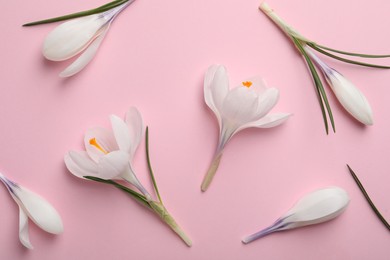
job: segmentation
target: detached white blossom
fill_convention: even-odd
[[[134,107],[129,109],[126,115],[125,121],[115,115],[111,115],[111,119],[112,131],[99,127],[88,130],[85,135],[84,142],[86,151],[79,152],[71,151],[65,155],[64,161],[69,171],[74,175],[81,178],[88,176],[96,177],[107,180],[110,179],[122,179],[132,184],[143,193],[146,197],[150,198],[149,194],[136,177],[131,162],[140,143],[143,131],[143,123],[142,118],[138,110]]]
[[[244,129],[252,127],[263,128],[270,128],[278,125],[284,122],[291,114],[286,113],[268,114],[272,108],[276,105],[279,97],[279,91],[275,88],[267,88],[262,79],[258,77],[254,77],[247,80],[243,81],[241,85],[229,91],[229,85],[227,73],[225,67],[221,65],[213,65],[207,70],[204,81],[204,94],[205,102],[215,114],[219,123],[220,135],[218,144],[213,161],[204,179],[201,188],[203,192],[207,189],[218,167],[226,143],[231,139],[233,135]]]
[[[309,47],[305,46],[303,47],[307,53],[313,60],[318,66],[321,70],[327,82],[335,94],[337,98],[343,107],[356,119],[360,122],[366,125],[373,125],[372,109],[366,98],[361,91],[357,88],[352,83],[336,70],[330,67],[311,51]]]
[[[346,191],[338,187],[329,187],[323,189],[317,190],[308,194],[302,198],[283,216],[270,226],[258,232],[243,239],[242,242],[246,244],[274,232],[296,228],[325,222],[335,218],[344,212],[350,201],[349,197]]]
[[[61,24],[48,34],[44,42],[43,49],[42,51],[45,58],[54,61],[63,61],[71,58],[82,52],[82,54],[68,67],[64,71],[60,73],[60,77],[69,77],[81,71],[92,59],[95,55],[111,24],[115,17],[124,9],[135,0],[129,0],[123,4],[104,12],[90,15],[74,19]]]
[[[27,248],[32,249],[33,247],[29,239],[28,226],[28,221],[29,217],[38,227],[49,233],[56,234],[61,234],[63,231],[63,224],[60,216],[53,206],[43,198],[24,187],[10,180],[0,173],[0,180],[5,186],[19,207],[19,238],[21,243]]]

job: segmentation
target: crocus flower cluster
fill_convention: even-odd
[[[12,197],[19,207],[19,238],[21,243],[28,249],[34,249],[29,238],[28,227],[29,219],[33,222],[40,228],[45,231],[52,234],[61,234],[63,231],[63,224],[60,216],[56,210],[47,200],[33,192],[9,179],[0,173],[0,180],[5,186]]]
[[[63,71],[58,75],[61,77],[70,77],[81,71],[94,57],[108,30],[111,24],[118,14],[131,4],[135,0],[123,0],[112,2],[101,7],[88,11],[78,13],[71,15],[25,24],[28,26],[58,21],[78,17],[62,24],[49,33],[44,41],[42,52],[45,58],[52,61],[60,61],[67,60],[79,54],[79,57]]]
[[[329,187],[323,189],[317,190],[308,194],[302,198],[286,213],[270,226],[258,232],[243,239],[242,242],[246,244],[272,233],[279,231],[292,229],[300,227],[322,223],[333,219],[343,213],[350,201],[349,197],[346,191],[338,187]]]
[[[315,65],[320,69],[333,92],[340,103],[351,116],[364,125],[372,125],[373,121],[372,110],[366,98],[360,90],[340,73],[334,69],[330,67],[315,54],[313,50],[332,58],[348,63],[362,66],[389,69],[390,67],[381,65],[371,64],[349,59],[338,56],[337,54],[342,54],[348,56],[358,56],[366,58],[381,58],[390,57],[390,55],[374,55],[354,53],[337,50],[319,44],[303,36],[284,21],[264,2],[260,5],[259,9],[265,13],[273,22],[281,28],[292,41],[304,58],[307,64],[315,84],[320,103],[326,131],[328,134],[328,124],[327,113],[334,132],[335,126],[333,115],[330,107],[325,89],[316,69]]]
[[[279,91],[275,88],[267,88],[263,80],[259,77],[254,77],[243,81],[241,85],[233,89],[229,90],[229,84],[227,72],[225,67],[221,65],[212,65],[207,71],[204,80],[204,95],[205,101],[208,106],[214,113],[217,118],[220,130],[219,142],[213,160],[201,186],[202,191],[206,191],[217,170],[225,146],[232,136],[244,129],[253,127],[260,128],[270,128],[281,124],[291,115],[287,113],[282,113],[268,114],[276,104],[279,98]]]
[[[70,151],[65,155],[64,160],[67,168],[74,176],[108,184],[113,185],[119,189],[126,192],[158,215],[188,246],[193,245],[191,241],[169,213],[162,202],[151,168],[149,168],[155,191],[159,200],[154,200],[150,194],[139,181],[133,169],[132,160],[137,149],[141,141],[143,130],[143,123],[142,118],[138,110],[134,107],[129,109],[124,120],[114,115],[110,116],[111,121],[112,131],[104,128],[93,128],[87,131],[85,135],[84,142],[86,151]],[[142,193],[121,184],[115,180],[122,180],[128,182]],[[150,167],[149,153],[147,153],[148,164]],[[147,152],[149,150],[147,145]]]

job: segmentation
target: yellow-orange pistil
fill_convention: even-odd
[[[108,154],[108,152],[100,145],[99,144],[96,139],[97,138],[93,138],[89,140],[89,144],[95,147],[99,150],[105,154]]]
[[[244,81],[246,82],[242,82],[242,85],[248,88],[250,88],[253,83],[250,81]]]

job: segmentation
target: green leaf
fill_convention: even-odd
[[[318,95],[325,126],[326,131],[327,135],[329,131],[328,129],[328,125],[326,113],[327,110],[333,131],[335,132],[335,125],[333,115],[328,101],[327,96],[320,78],[316,69],[308,54],[306,53],[299,40],[293,37],[292,38],[295,44],[304,57],[307,63],[316,87],[317,93]],[[326,107],[326,111],[325,111],[325,106]]]
[[[347,165],[348,169],[353,178],[361,191],[372,209],[380,220],[386,227],[389,231],[390,230],[390,226],[383,216],[381,214],[371,199],[360,181],[357,176],[347,163]]]
[[[27,23],[22,26],[31,26],[50,23],[67,20],[76,18],[90,15],[104,12],[120,5],[125,3],[129,1],[130,0],[116,0],[96,8],[84,11],[74,13],[62,16],[47,19],[28,23]]]
[[[152,181],[154,188],[160,202],[162,203],[162,201],[157,185],[153,172],[151,165],[149,151],[149,131],[147,126],[146,128],[146,132],[145,136],[146,144],[146,151],[147,163],[149,171]]]
[[[344,58],[341,57],[330,53],[322,49],[317,47],[317,46],[310,43],[307,43],[308,46],[321,53],[332,58],[339,60],[343,62],[344,62],[361,66],[369,67],[386,69],[390,69],[390,66],[379,65],[361,62]]]
[[[84,178],[98,182],[103,183],[109,184],[114,186],[119,189],[127,193],[140,202],[146,206],[150,208],[150,206],[145,196],[131,189],[116,182],[111,180],[107,180],[92,176],[83,176]]]
[[[366,58],[385,58],[390,57],[390,54],[378,55],[367,54],[348,52],[331,48],[321,45],[311,42],[310,44],[309,42],[307,43],[308,45],[312,44],[319,48],[334,52],[341,54],[352,56],[354,56]]]

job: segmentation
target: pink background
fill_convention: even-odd
[[[283,259],[389,259],[389,233],[371,210],[346,169],[346,162],[356,171],[374,201],[385,217],[390,220],[389,195],[390,185],[388,152],[390,147],[389,122],[390,71],[358,67],[323,58],[331,65],[343,73],[365,93],[374,111],[374,127],[363,127],[342,110],[332,94],[328,91],[336,122],[337,133],[326,136],[312,81],[303,60],[289,41],[265,15],[258,11],[259,0],[185,0],[137,0],[116,19],[93,62],[83,71],[71,79],[61,79],[57,75],[70,62],[56,63],[46,61],[41,54],[42,39],[57,25],[53,24],[29,28],[20,27],[23,23],[91,8],[104,4],[105,0],[84,1],[14,0],[2,4],[0,90],[0,171],[12,179],[46,197],[58,210],[64,220],[65,232],[59,236],[49,235],[30,224],[30,237],[35,250],[25,250],[18,240],[18,208],[4,188],[0,188],[0,259]],[[193,248],[188,248],[157,217],[120,191],[102,184],[79,180],[67,172],[62,157],[70,149],[81,150],[84,130],[98,125],[109,126],[108,116],[112,114],[123,115],[130,106],[137,106],[150,130],[152,162],[161,193],[167,207],[194,242]],[[291,112],[295,115],[282,126],[269,130],[249,129],[234,137],[227,147],[218,172],[207,193],[200,193],[200,184],[214,151],[218,136],[217,122],[203,100],[203,76],[208,66],[215,63],[227,65],[232,86],[249,76],[260,74],[272,85],[280,89],[281,98],[273,112]],[[383,0],[360,1],[269,0],[269,4],[286,20],[304,35],[322,44],[336,48],[369,53],[389,53],[390,1]],[[346,212],[337,219],[325,224],[272,235],[245,246],[240,242],[242,238],[270,224],[288,209],[303,194],[330,185],[336,185],[346,189],[352,200]],[[135,169],[143,183],[151,189],[146,169],[144,141],[135,158]]]

